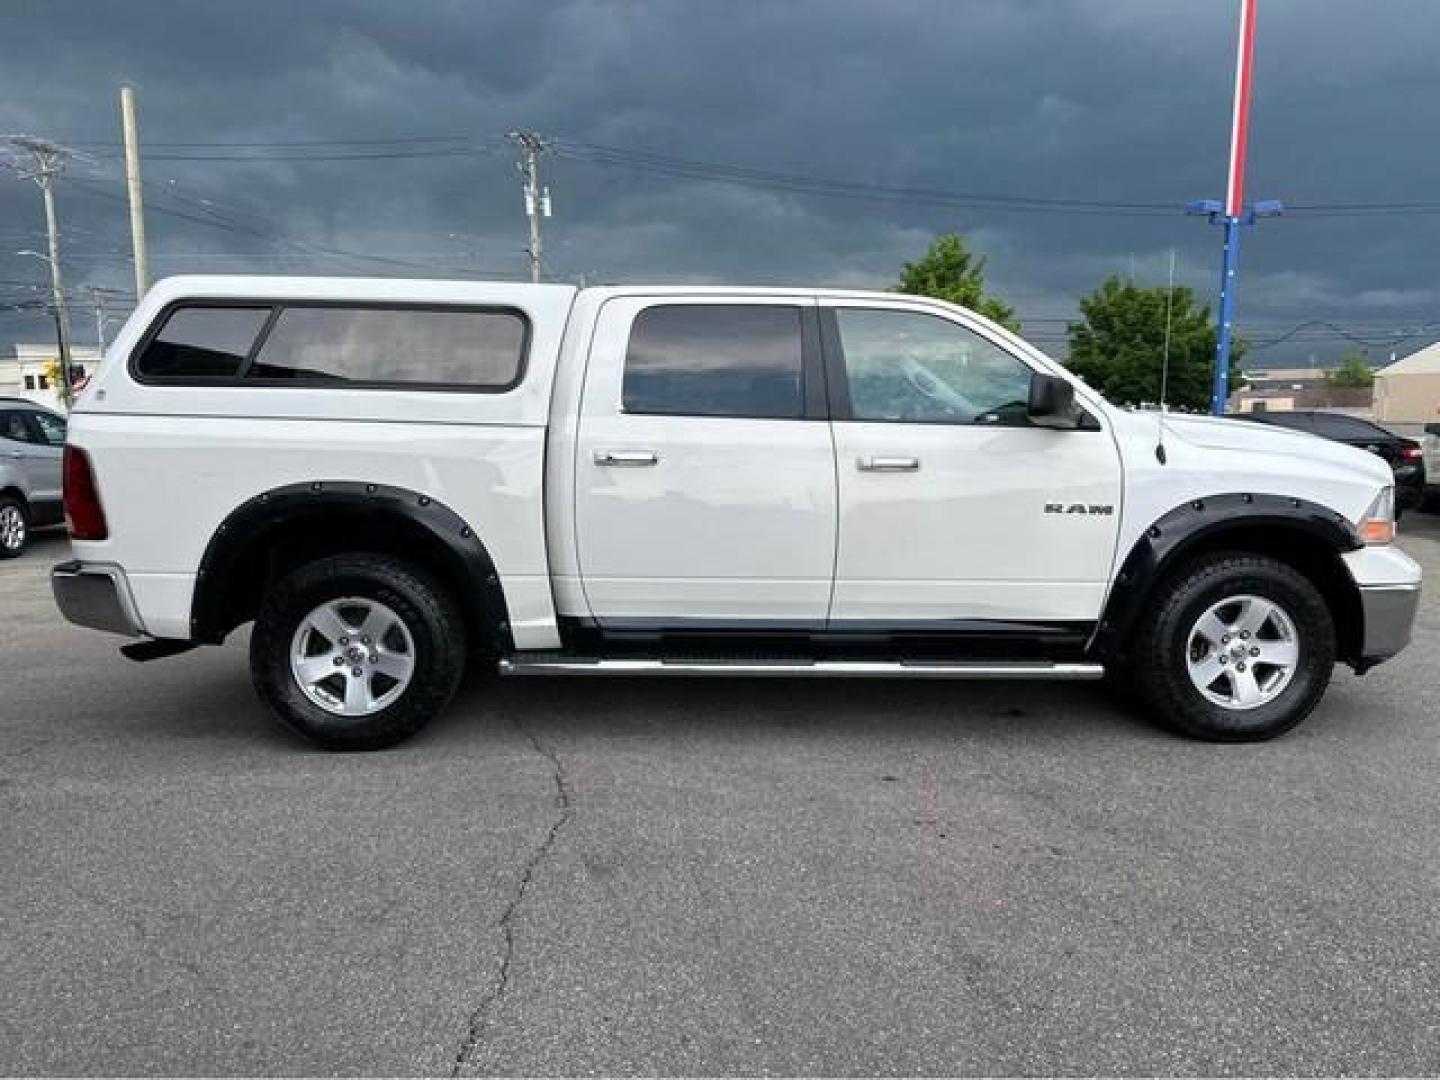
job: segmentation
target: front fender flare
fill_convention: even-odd
[[[1167,512],[1147,528],[1127,555],[1115,577],[1102,615],[1086,652],[1103,660],[1118,656],[1144,609],[1144,604],[1155,585],[1187,552],[1223,537],[1226,532],[1270,528],[1311,536],[1338,555],[1364,546],[1356,530],[1344,515],[1303,498],[1265,494],[1228,493],[1192,500]]]

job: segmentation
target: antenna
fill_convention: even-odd
[[[1172,247],[1169,254],[1169,268],[1166,297],[1164,336],[1159,404],[1160,411],[1156,457],[1160,464],[1166,464],[1167,458],[1164,442],[1168,376],[1172,331],[1172,320],[1176,257],[1176,250]]]

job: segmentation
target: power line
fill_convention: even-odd
[[[257,148],[278,149],[296,147],[375,146],[401,145],[468,141],[470,136],[460,135],[432,135],[383,138],[294,140],[252,141],[148,141],[147,146],[163,148]],[[123,144],[110,140],[83,141],[73,141],[70,145],[108,149],[119,149]]]
[[[338,258],[400,268],[452,273],[483,274],[487,276],[515,276],[513,272],[495,271],[461,271],[394,257],[371,254],[287,239],[269,230],[252,227],[219,214],[211,207],[205,207],[203,215],[152,204],[149,209],[155,213],[258,239],[289,248],[298,256]],[[113,194],[101,187],[71,178],[66,178],[67,183],[92,195],[113,201],[124,202],[124,197]]]
[[[981,208],[1011,212],[1093,214],[1123,216],[1160,216],[1175,213],[1184,207],[1186,200],[1154,201],[1073,199],[866,183],[809,174],[790,173],[599,144],[576,139],[552,139],[547,141],[554,154],[581,162],[679,179],[720,182],[820,197]],[[450,158],[495,154],[502,143],[501,137],[434,134],[386,138],[148,142],[147,160],[207,162],[330,162]],[[1363,216],[1403,216],[1440,214],[1440,201],[1359,202],[1355,201],[1301,202],[1290,200],[1286,205],[1297,220]],[[95,147],[99,153],[118,152],[120,144],[106,140],[76,144]],[[192,153],[209,149],[218,153]]]

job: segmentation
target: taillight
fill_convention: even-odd
[[[1411,446],[1403,448],[1402,453],[1403,458],[1412,460],[1423,458],[1423,450],[1419,447]]]
[[[101,541],[108,538],[108,527],[98,494],[90,461],[85,452],[78,447],[66,445],[63,452],[63,501],[67,527],[72,539],[86,541]]]

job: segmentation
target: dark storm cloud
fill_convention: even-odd
[[[940,0],[639,3],[398,0],[121,4],[11,1],[0,10],[0,127],[86,143],[117,140],[116,86],[127,79],[139,89],[155,271],[282,269],[321,272],[521,272],[524,227],[513,154],[500,137],[516,126],[609,146],[869,184],[1109,201],[1174,203],[1219,194],[1224,175],[1235,11],[1230,0]],[[1158,280],[1173,245],[1184,281],[1209,296],[1219,255],[1216,230],[1188,218],[1033,213],[848,199],[675,177],[556,156],[546,163],[557,211],[547,230],[549,264],[558,277],[889,283],[938,229],[961,228],[989,255],[993,281],[1047,344],[1080,293],[1112,271]],[[1251,193],[1301,202],[1434,200],[1440,103],[1433,55],[1440,15],[1434,0],[1267,0],[1261,11]],[[1241,319],[1258,339],[1306,319],[1328,319],[1383,338],[1383,328],[1440,320],[1440,287],[1432,264],[1440,217],[1308,218],[1298,214],[1247,234]],[[160,160],[163,143],[397,138],[465,134],[486,154],[328,162],[185,162]],[[125,285],[123,206],[69,185],[61,190],[72,280]],[[0,279],[36,280],[41,263],[8,255],[41,239],[34,187],[0,175]],[[115,195],[122,191],[113,151],[101,145],[76,176]],[[396,266],[315,254],[317,245],[399,259]],[[43,332],[44,323],[0,321],[0,338]],[[158,213],[223,214],[230,231]],[[1267,360],[1304,359],[1280,347]]]

